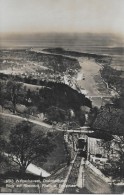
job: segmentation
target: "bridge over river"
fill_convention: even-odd
[[[91,95],[89,96],[85,96],[92,101],[93,106],[95,106],[99,107],[104,106],[108,101],[110,104],[112,96],[110,95]]]

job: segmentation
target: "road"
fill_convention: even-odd
[[[22,120],[28,121],[34,124],[40,125],[47,128],[52,128],[52,126],[47,124],[46,123],[35,120],[29,119],[16,115],[4,113],[0,113],[0,115],[3,115],[4,116],[16,118]]]
[[[16,118],[22,120],[28,121],[34,124],[40,125],[40,126],[48,128],[52,130],[53,131],[54,130],[58,131],[62,131],[71,133],[83,133],[94,132],[90,130],[89,127],[86,126],[85,128],[85,126],[78,130],[73,130],[69,129],[71,130],[67,130],[65,131],[65,130],[61,128],[57,128],[56,126],[54,127],[51,125],[49,125],[41,121],[41,122],[36,120],[28,119],[17,115],[4,113],[2,112],[0,112],[0,115],[10,117]]]

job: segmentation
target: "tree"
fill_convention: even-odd
[[[93,107],[88,114],[88,125],[92,126],[97,116],[98,112],[98,108],[97,107]]]
[[[1,155],[4,151],[6,142],[5,141],[3,134],[3,130],[2,125],[0,125],[0,153]],[[2,119],[0,117],[0,124],[2,123]]]
[[[8,98],[10,98],[11,103],[12,101],[13,107],[13,113],[15,113],[16,109],[16,105],[18,101],[19,97],[22,92],[21,89],[22,91],[22,83],[19,83],[11,80],[7,82],[7,90]]]
[[[46,160],[47,156],[51,153],[54,148],[55,145],[53,143],[52,139],[53,139],[51,134],[48,134],[43,131],[43,129],[38,130],[36,129],[34,130],[32,125],[33,124],[27,121],[24,121],[16,125],[16,127],[11,130],[10,136],[10,140],[7,147],[7,153],[8,153],[10,158],[12,161],[13,162],[19,166],[20,173],[23,174],[24,174],[29,164],[37,161],[41,161],[42,162]]]
[[[77,120],[80,126],[84,126],[86,120],[85,116],[85,112],[84,112],[81,110],[80,110],[75,113],[76,117],[75,117]]]
[[[0,125],[0,173],[4,172],[5,170],[4,170],[6,166],[6,169],[9,167],[8,164],[8,160],[4,154],[6,146],[6,140],[4,138],[2,126]],[[1,124],[1,118],[0,120],[0,124]]]
[[[118,158],[116,162],[117,167],[119,167],[118,172],[119,177],[120,175],[120,181],[123,177],[124,179],[124,134],[121,136],[116,136],[114,140],[116,152],[118,154]]]
[[[104,141],[103,140],[102,145],[106,150],[108,154],[110,164],[111,162],[111,167],[106,168],[106,174],[107,174],[111,175],[113,179],[117,179],[120,178],[120,181],[123,177],[124,179],[124,170],[123,172],[124,168],[124,136],[123,135],[119,136],[114,136],[114,139],[110,141]]]
[[[115,108],[122,109],[124,110],[124,101],[123,101],[124,100],[124,91],[122,90],[122,92],[121,92],[119,97],[114,97],[114,98],[112,98],[112,101]],[[122,88],[123,89],[123,88]]]
[[[108,153],[108,156],[112,166],[111,165],[111,169],[109,169],[109,174],[116,178],[117,177],[124,178],[124,171],[123,173],[124,167],[124,112],[123,107],[121,110],[120,106],[117,105],[119,104],[113,105],[114,104],[109,104],[99,110],[95,121],[92,127],[100,130],[109,131],[109,133],[113,135],[114,139],[110,141],[103,141],[102,145]],[[116,155],[116,159],[114,161],[114,156],[112,155]]]
[[[53,106],[49,108],[46,110],[46,115],[48,119],[48,120],[53,121],[60,122],[64,122],[66,120],[67,116],[66,111],[58,107]]]
[[[117,109],[112,106],[114,105],[106,105],[106,106],[102,108],[98,111],[97,116],[92,126],[95,129],[99,129],[103,130],[108,131],[113,134],[121,135],[123,133],[124,129],[124,111],[121,109]]]
[[[0,84],[0,104],[2,108],[2,112],[6,101],[6,86],[5,82],[1,81]]]

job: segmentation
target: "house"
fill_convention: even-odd
[[[35,164],[30,164],[27,168],[26,172],[32,173],[32,174],[43,177],[43,178],[50,177],[48,176],[52,175],[43,169],[34,165]]]
[[[112,140],[113,138],[113,136],[107,132],[106,131],[96,130],[95,131],[91,133],[87,133],[87,154],[88,154],[87,156],[89,160],[94,162],[99,160],[100,161],[106,162],[107,161],[108,153],[108,152],[103,145],[103,144],[105,141],[108,142]]]

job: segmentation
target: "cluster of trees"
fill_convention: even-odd
[[[66,123],[68,129],[74,129],[84,125],[86,121],[85,115],[85,111],[84,113],[80,108],[80,110],[76,112],[72,112],[74,111],[70,109],[66,110],[61,109],[57,107],[51,106],[53,107],[51,107],[46,110],[46,114],[47,118],[49,121],[53,121],[57,122]]]
[[[103,78],[108,84],[112,89],[114,87],[119,94],[122,93],[122,89],[124,89],[124,80],[121,76],[123,72],[112,68],[112,67],[106,65],[102,68],[104,69],[101,69],[101,75]]]
[[[115,108],[113,107],[109,108],[105,107],[104,109],[100,109],[98,112],[98,114],[94,123],[93,126],[94,129],[98,129],[100,131],[105,132],[105,138],[103,138],[102,145],[108,153],[108,157],[110,164],[111,162],[111,167],[106,168],[104,171],[105,174],[111,176],[112,176],[113,179],[120,179],[120,180],[124,178],[124,136],[124,110]],[[107,135],[108,133],[113,136],[113,139],[111,141],[107,141],[108,135]]]
[[[12,80],[7,81],[9,82],[1,81],[0,82],[0,95],[1,93],[0,100],[0,104],[3,110],[4,106],[6,108],[10,108],[10,109],[14,114],[16,111],[16,107],[17,103],[22,104],[23,104],[23,101],[24,103],[26,97],[26,93],[24,93],[23,87],[22,83],[12,81]]]
[[[124,131],[124,110],[113,107],[115,106],[110,104],[106,105],[105,106],[105,107],[100,108],[97,112],[97,116],[93,124],[93,128],[96,129],[100,129],[106,131],[107,131],[113,135],[123,135]]]
[[[34,131],[33,126],[33,124],[27,121],[23,121],[19,123],[13,128],[12,128],[9,134],[9,138],[7,141],[4,137],[4,133],[0,127],[0,157],[1,161],[0,166],[3,162],[7,164],[8,168],[12,169],[13,166],[17,168],[15,169],[20,172],[21,175],[25,174],[27,167],[32,163],[37,163],[38,161],[43,162],[45,162],[49,154],[53,151],[55,147],[54,141],[55,136],[51,133],[47,132],[42,128],[39,130],[35,129]]]
[[[84,122],[84,113],[80,111],[81,106],[86,106],[92,109],[92,105],[90,100],[83,95],[74,90],[68,86],[64,84],[51,82],[43,82],[44,86],[41,89],[32,91],[29,89],[25,88],[22,82],[16,82],[15,80],[11,80],[5,81],[6,80],[1,80],[0,85],[0,105],[4,108],[9,108],[13,113],[18,112],[19,109],[17,109],[17,104],[21,104],[21,105],[26,107],[26,109],[24,109],[25,113],[38,113],[36,112],[47,114],[48,118],[52,120],[53,121],[63,121],[70,120],[69,113],[70,108],[74,111],[75,115],[75,120],[77,120],[79,124],[83,124],[82,120],[82,118]],[[56,110],[55,112],[55,108],[56,106]]]
[[[124,179],[124,170],[123,172],[124,168],[124,135],[118,135],[117,137],[117,135],[110,141],[104,141],[103,139],[102,145],[106,150],[108,153],[108,159],[111,165],[110,167],[105,167],[107,168],[102,171],[107,175],[110,176],[114,179],[120,180]]]
[[[121,84],[120,91],[120,95],[117,97],[112,98],[112,103],[109,104],[109,103],[99,109],[99,111],[97,108],[96,117],[93,123],[92,122],[92,126],[94,129],[98,129],[108,133],[113,136],[113,139],[110,141],[103,141],[103,146],[108,152],[108,158],[110,153],[112,155],[114,151],[115,152],[117,156],[115,160],[114,161],[112,156],[112,158],[110,158],[111,165],[112,165],[110,169],[109,167],[109,171],[107,170],[106,169],[105,173],[110,175],[114,178],[120,178],[120,179],[124,178],[124,134],[124,92],[123,90],[124,88]],[[111,68],[110,67],[106,69],[108,69],[108,73],[105,74],[109,77],[111,77],[111,75],[108,75],[111,72]],[[114,75],[116,72],[116,70],[112,70]],[[120,75],[120,72],[117,74]]]
[[[84,105],[89,107],[91,108],[92,106],[91,101],[82,94],[78,93],[78,92],[67,85],[59,83],[48,82],[46,86],[46,88],[40,89],[39,93],[42,98],[44,98],[47,105],[47,100],[49,103],[49,107],[54,106],[52,105],[59,107],[63,109],[73,109],[75,111],[79,109],[80,107]],[[47,106],[45,106],[46,107],[47,109]]]

